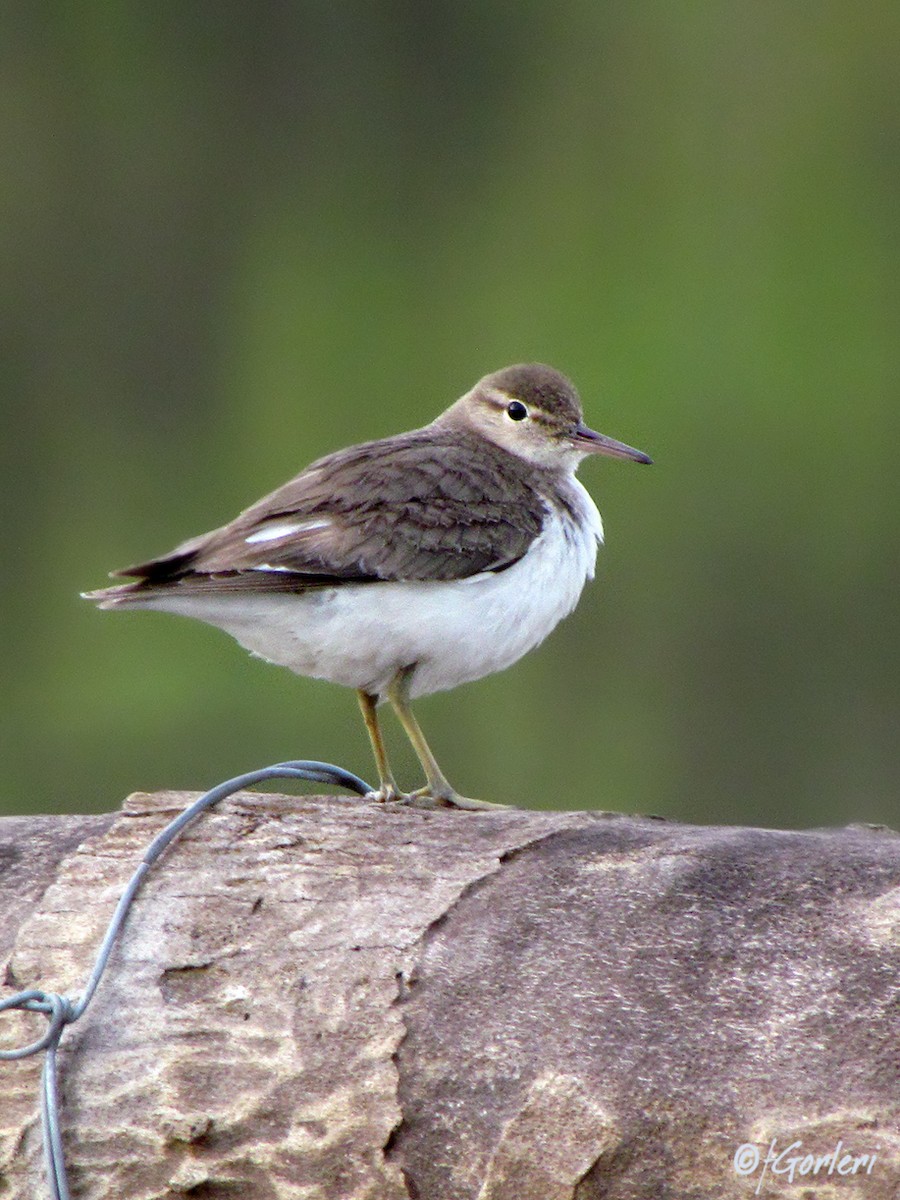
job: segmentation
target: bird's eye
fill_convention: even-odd
[[[514,400],[506,408],[507,415],[514,421],[521,421],[527,417],[528,411],[525,405],[521,401]]]

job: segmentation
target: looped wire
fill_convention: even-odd
[[[30,988],[0,1000],[0,1012],[16,1010],[37,1013],[46,1017],[48,1024],[44,1035],[18,1049],[0,1051],[0,1062],[21,1059],[46,1051],[41,1077],[40,1092],[43,1140],[50,1200],[70,1200],[59,1119],[57,1050],[65,1029],[84,1014],[98,986],[133,900],[149,870],[184,829],[206,810],[234,793],[269,779],[288,778],[325,783],[365,795],[373,790],[363,779],[337,766],[312,760],[292,760],[255,770],[222,782],[199,798],[175,818],[153,839],[120,898],[100,946],[95,963],[81,996],[72,997]]]
[[[21,1059],[36,1054],[57,1042],[64,1026],[72,1020],[73,1007],[69,999],[56,993],[48,993],[34,988],[14,995],[0,1001],[0,1012],[8,1010],[19,1010],[40,1013],[47,1016],[49,1024],[45,1034],[35,1041],[21,1048],[7,1051],[0,1051],[0,1061]]]

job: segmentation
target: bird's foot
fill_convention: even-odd
[[[407,797],[400,797],[402,803],[417,807],[436,809],[441,808],[454,808],[473,811],[507,810],[508,805],[462,796],[451,788],[431,788],[427,786],[410,793]]]
[[[364,799],[371,801],[382,803],[389,802],[406,802],[408,798],[407,795],[399,791],[395,784],[382,784],[377,790],[371,791],[365,794]]]
[[[377,789],[366,794],[365,799],[380,803],[393,802],[412,807],[432,810],[450,808],[474,811],[502,810],[510,807],[503,804],[462,796],[450,787],[431,788],[427,786],[410,793],[402,793],[394,783],[383,784]]]

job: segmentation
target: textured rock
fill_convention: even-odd
[[[54,816],[12,817],[0,819],[0,962],[10,952],[19,924],[31,911],[55,876],[60,861],[88,837],[103,833],[114,820],[114,815]]]
[[[355,800],[242,793],[201,818],[170,851],[145,883],[106,976],[86,1016],[65,1034],[62,1055],[65,1140],[73,1197],[336,1200],[591,1200],[603,1198],[791,1196],[895,1197],[900,1189],[900,836],[867,828],[799,833],[685,826],[597,813],[419,811]],[[117,898],[151,836],[192,797],[174,794],[131,797],[119,818],[42,819],[43,850],[29,857],[27,820],[0,821],[0,927],[7,947],[6,985],[78,993]],[[0,1198],[42,1196],[36,1060],[0,1064]],[[742,1178],[733,1158],[743,1143],[756,1143],[762,1161],[773,1139],[785,1158]],[[20,1044],[36,1034],[36,1017],[0,1016],[0,1046]],[[14,860],[20,883],[11,889],[2,868]]]

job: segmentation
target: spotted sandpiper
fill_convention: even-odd
[[[599,511],[574,474],[582,458],[595,453],[649,464],[648,455],[586,427],[576,389],[566,377],[544,364],[520,364],[489,374],[424,428],[345,449],[324,457],[222,527],[186,541],[165,555],[113,573],[134,581],[86,594],[102,608],[143,608],[185,614],[225,630],[252,653],[296,672],[356,688],[381,782],[375,798],[474,808],[497,806],[458,795],[441,771],[410,708],[410,701],[502,670],[536,647],[575,606],[593,570],[603,529]],[[407,796],[398,789],[389,765],[375,707],[386,698],[392,704],[424,770],[427,786]]]

